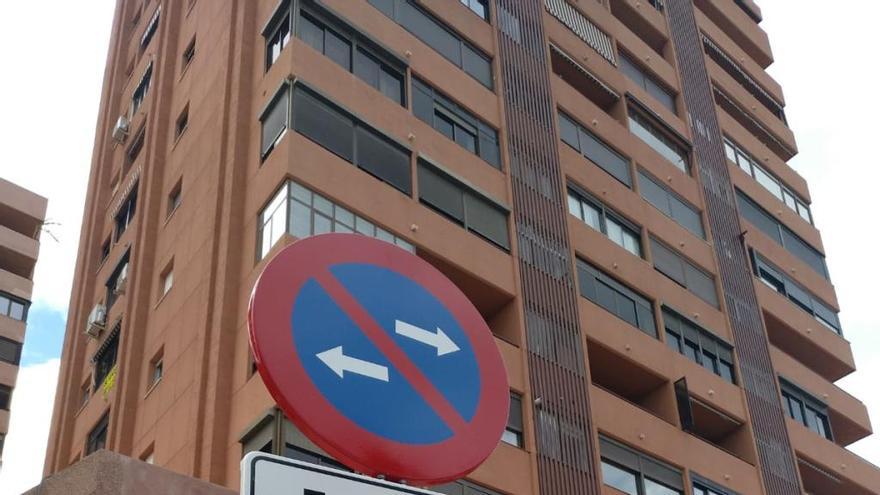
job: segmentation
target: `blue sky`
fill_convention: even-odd
[[[14,398],[11,429],[5,445],[5,464],[0,472],[0,494],[17,493],[39,482],[66,315],[75,263],[107,47],[115,0],[43,0],[0,2],[0,55],[5,73],[17,75],[0,79],[0,176],[49,197],[50,235],[43,235],[20,375]],[[759,0],[777,61],[768,71],[785,87],[788,120],[798,139],[800,153],[790,164],[809,181],[813,200],[812,209],[818,227],[822,230],[830,270],[842,308],[841,317],[846,338],[852,343],[859,371],[838,384],[865,402],[875,422],[880,421],[880,312],[876,312],[876,280],[880,279],[880,269],[872,250],[880,244],[879,230],[860,228],[861,222],[877,223],[876,187],[880,180],[880,160],[875,148],[880,99],[858,95],[875,95],[877,78],[873,52],[880,2],[837,0],[831,7],[787,0]],[[880,435],[855,443],[850,449],[880,464]],[[33,26],[39,26],[43,36],[34,36]]]
[[[23,348],[21,366],[25,367],[47,362],[52,359],[60,357],[66,322],[66,312],[48,305],[40,300],[30,306],[28,316],[27,337]]]

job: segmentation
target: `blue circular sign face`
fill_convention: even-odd
[[[327,234],[300,241],[283,250],[268,264],[255,287],[249,315],[251,340],[260,373],[279,405],[311,440],[357,471],[425,484],[440,483],[461,477],[478,466],[497,445],[507,419],[509,394],[504,367],[490,330],[470,301],[447,279],[424,260],[385,242],[353,234]]]
[[[386,357],[361,328],[372,324],[354,321],[316,280],[309,280],[301,291],[292,311],[291,327],[298,354],[308,375],[325,396],[339,411],[370,432],[393,441],[409,444],[433,444],[452,438],[453,432],[422,394],[410,383],[394,361]],[[436,298],[412,280],[386,268],[365,264],[341,264],[330,267],[330,273],[370,315],[372,319],[452,406],[465,423],[473,418],[480,398],[480,377],[475,354],[464,332],[454,318]]]

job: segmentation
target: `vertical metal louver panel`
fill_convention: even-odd
[[[714,100],[694,13],[695,7],[692,0],[667,0],[667,10],[682,86],[682,92],[692,126],[694,145],[709,222],[713,235],[719,270],[735,345],[738,349],[740,372],[750,414],[759,455],[765,488],[769,495],[801,495],[797,468],[787,432],[775,374],[770,357],[768,340],[753,283],[746,254],[740,240],[742,228],[737,210],[736,198],[725,156],[722,137]]]
[[[506,110],[507,138],[523,303],[531,390],[533,394],[539,486],[542,495],[598,495],[600,488],[598,468],[594,463],[597,448],[593,440],[583,335],[579,327],[578,298],[567,228],[567,201],[555,130],[556,114],[550,91],[550,63],[543,26],[542,0],[497,0],[500,76]],[[568,5],[563,2],[547,2],[548,9],[553,5]]]
[[[617,65],[612,39],[575,8],[564,0],[545,0],[545,5],[548,12],[560,21],[604,58],[612,64]]]

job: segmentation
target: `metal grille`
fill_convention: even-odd
[[[507,136],[522,289],[529,364],[529,378],[535,402],[534,410],[540,492],[544,495],[599,494],[599,477],[594,463],[596,448],[593,441],[583,341],[578,322],[577,293],[566,226],[567,206],[555,130],[555,112],[550,92],[549,63],[542,22],[541,0],[499,0],[499,57],[506,109]],[[564,2],[548,1],[547,6],[566,5]]]
[[[560,21],[604,58],[612,64],[617,65],[612,39],[576,9],[564,0],[545,0],[545,5],[548,12]],[[538,17],[540,20],[540,13],[537,13]]]
[[[735,345],[738,349],[740,370],[750,412],[766,490],[769,495],[797,495],[801,493],[797,469],[786,430],[776,377],[770,358],[769,347],[745,251],[740,240],[741,227],[732,184],[724,154],[723,143],[702,48],[701,38],[697,29],[692,0],[667,0],[667,10],[681,76],[682,92],[689,113],[694,135],[694,149],[699,168],[708,217],[712,232]]]

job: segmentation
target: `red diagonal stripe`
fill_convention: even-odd
[[[467,427],[467,423],[453,406],[449,403],[445,397],[411,360],[397,344],[336,278],[331,275],[329,271],[323,270],[314,275],[315,279],[334,301],[401,374],[456,435],[463,431]]]

